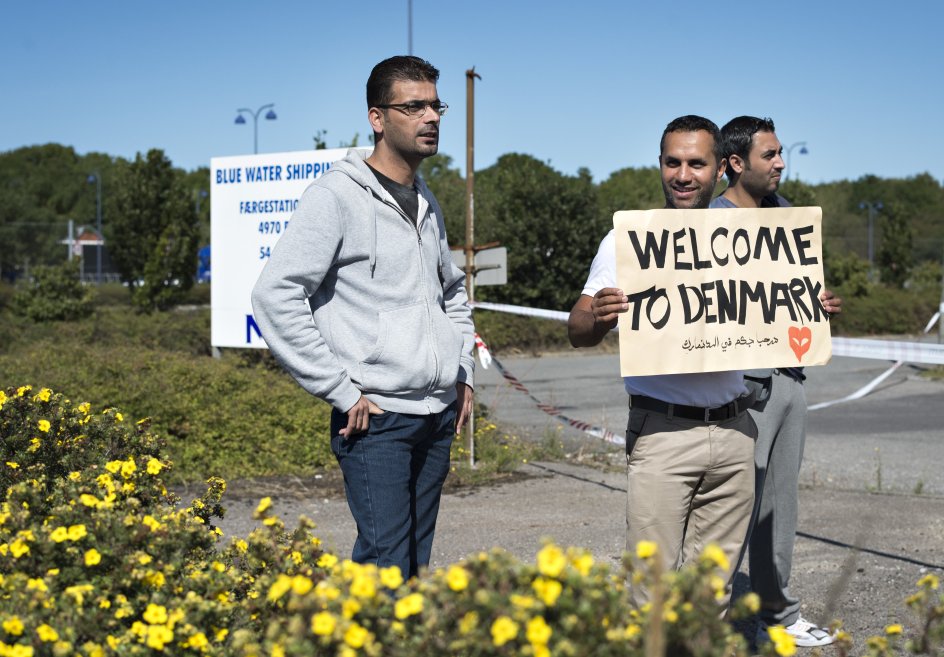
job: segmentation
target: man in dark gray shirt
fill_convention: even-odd
[[[755,448],[755,503],[749,538],[749,556],[751,588],[761,599],[760,624],[757,641],[767,640],[767,626],[783,625],[801,647],[829,645],[835,639],[828,631],[800,616],[800,600],[791,594],[788,588],[791,571],[798,510],[798,480],[805,439],[807,416],[803,368],[786,368],[747,371],[746,380],[760,382],[764,389],[760,402],[750,411],[759,430]],[[726,172],[729,182],[727,189],[709,204],[711,208],[749,208],[790,207],[789,202],[777,193],[784,168],[781,143],[776,137],[773,120],[742,116],[731,120],[721,129],[722,153],[727,161]],[[821,301],[829,314],[840,313],[841,300],[824,290]]]

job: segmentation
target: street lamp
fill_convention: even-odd
[[[101,285],[102,275],[102,244],[104,240],[102,229],[102,198],[101,175],[98,170],[87,176],[87,183],[96,183],[96,228],[98,235],[98,241],[96,253],[96,282]]]
[[[247,122],[242,113],[247,113],[253,118],[254,128],[254,153],[258,154],[258,118],[260,113],[266,109],[270,109],[265,115],[265,119],[270,120],[276,120],[277,116],[273,110],[274,104],[270,103],[262,106],[255,111],[245,108],[241,108],[237,110],[238,114],[235,120],[236,125],[242,125]]]
[[[874,253],[873,246],[873,229],[874,219],[877,212],[883,209],[883,202],[862,201],[859,205],[859,209],[868,209],[868,253],[869,273],[870,279],[873,275],[873,257]]]
[[[794,148],[798,146],[800,147],[799,154],[804,155],[809,153],[808,149],[806,147],[806,142],[796,142],[788,147],[786,150],[787,154],[787,172],[785,178],[785,180],[789,178],[792,172],[790,161],[791,153]]]

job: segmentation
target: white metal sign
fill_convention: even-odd
[[[213,347],[266,347],[252,314],[250,295],[253,287],[279,237],[283,234],[300,197],[306,188],[346,154],[349,149],[328,149],[215,158],[211,159],[211,340]]]

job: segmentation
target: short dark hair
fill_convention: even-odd
[[[776,132],[773,120],[769,118],[761,118],[750,116],[740,116],[731,120],[722,127],[721,132],[722,153],[725,158],[730,158],[731,155],[737,155],[746,161],[749,157],[754,135],[759,132]],[[735,174],[729,163],[726,168],[726,176],[732,180]]]
[[[672,120],[666,127],[662,135],[660,142],[660,161],[663,152],[666,135],[675,132],[694,132],[702,130],[708,132],[712,136],[714,143],[713,151],[717,163],[720,163],[722,157],[721,150],[721,138],[719,129],[717,125],[709,119],[696,115],[685,115]]]
[[[389,103],[392,99],[392,87],[394,82],[399,81],[438,82],[440,72],[427,61],[414,56],[394,56],[379,63],[373,68],[366,85],[366,97],[368,109]]]

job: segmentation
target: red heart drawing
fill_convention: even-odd
[[[802,361],[802,356],[810,349],[812,340],[812,334],[810,328],[805,326],[801,328],[791,326],[788,331],[789,341],[791,348],[797,356],[798,362]]]

